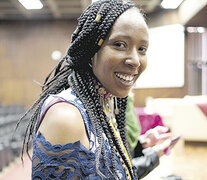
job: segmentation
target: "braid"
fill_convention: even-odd
[[[70,60],[69,65],[75,69],[83,68],[86,67],[90,60],[94,55],[100,48],[100,43],[99,45],[100,40],[105,40],[115,21],[124,11],[135,5],[130,2],[124,4],[121,0],[101,0],[94,3],[80,16],[78,25],[76,30],[72,36],[72,43],[68,50],[68,55],[70,56]],[[96,19],[97,15],[101,18]]]
[[[109,140],[109,143],[111,147],[112,153],[112,159],[113,171],[115,172],[116,176],[118,176],[117,169],[116,171],[115,164],[115,151],[112,139],[113,133],[113,129],[109,130],[109,128],[111,128],[109,124],[107,125],[108,120],[107,120],[106,116],[103,111],[102,107],[99,100],[99,97],[92,81],[94,77],[93,76],[92,72],[74,72],[76,71],[72,72],[69,78],[69,85],[70,83],[73,90],[78,96],[85,106],[85,107],[88,111],[87,112],[94,129],[95,129],[94,133],[97,138],[98,142],[100,145],[97,150],[96,157],[96,164],[97,172],[103,176],[104,176],[99,170],[101,152],[107,168],[111,176],[115,177],[115,176],[111,171],[109,168],[105,153],[105,150],[103,142],[102,128],[103,128],[106,135]],[[98,110],[94,111],[94,106],[96,110],[97,109]]]
[[[127,102],[127,98],[119,98],[117,99],[118,103],[118,107],[119,111],[120,111],[118,115],[116,115],[117,125],[118,123],[118,128],[120,132],[120,135],[122,139],[124,145],[127,151],[130,158],[131,160],[131,153],[130,155],[129,151],[130,153],[127,139],[126,124],[126,110]],[[129,169],[130,169],[130,165],[128,161],[127,161],[125,156],[124,155],[125,162],[128,168]],[[132,177],[132,171],[130,171]],[[134,173],[135,175],[137,174],[135,173]]]
[[[104,148],[103,147],[103,140],[101,128],[103,128],[106,135],[109,140],[109,143],[113,152],[115,151],[114,147],[114,143],[115,144],[128,169],[130,170],[130,165],[125,156],[124,153],[120,147],[118,142],[114,134],[113,130],[108,121],[103,111],[99,101],[99,97],[94,87],[93,81],[93,76],[92,72],[81,72],[83,71],[78,72],[74,71],[70,76],[69,83],[74,92],[76,92],[76,93],[85,106],[91,122],[94,126],[96,130],[94,133],[98,138],[98,142],[100,145],[97,151],[96,162],[97,171],[99,171],[99,160],[101,152],[103,153]],[[124,144],[128,152],[129,152],[129,150],[126,135],[126,124],[125,113],[127,101],[127,98],[122,98],[124,99],[119,98],[118,101],[118,108],[120,109],[120,113],[116,117],[121,136]],[[115,158],[113,154],[112,159],[113,165],[113,169],[116,173],[117,175],[117,171],[115,167]],[[105,162],[107,162],[105,155],[103,158],[104,158]],[[133,176],[132,172],[130,172],[131,176]],[[97,109],[98,110],[94,111],[94,106],[96,110]]]
[[[99,97],[93,83],[94,75],[90,66],[89,63],[91,59],[100,48],[102,43],[106,38],[117,18],[126,10],[134,6],[132,2],[123,3],[122,0],[100,0],[88,6],[79,18],[77,27],[75,31],[72,35],[72,39],[71,44],[67,52],[67,54],[51,72],[46,78],[42,88],[42,92],[38,100],[34,104],[19,121],[17,125],[17,128],[21,120],[23,120],[27,115],[32,113],[31,117],[26,129],[24,138],[22,155],[24,151],[24,144],[27,143],[27,154],[28,152],[29,142],[38,120],[38,116],[41,109],[41,105],[44,98],[51,94],[56,94],[65,89],[70,88],[74,91],[81,101],[86,109],[88,115],[91,123],[93,132],[99,145],[96,152],[96,167],[98,174],[102,177],[106,177],[100,170],[100,158],[103,158],[105,165],[107,168],[110,175],[116,179],[118,178],[118,173],[115,164],[115,151],[118,150],[132,177],[134,177],[133,173],[131,170],[130,165],[121,148],[118,142],[100,103]],[[127,98],[118,98],[118,107],[120,111],[116,117],[121,137],[126,148],[129,154],[129,150],[126,135],[126,120],[125,115],[127,100]],[[112,169],[109,168],[108,162],[105,151],[104,143],[103,130],[109,141],[109,144],[111,148],[112,157]],[[55,69],[53,77],[51,75]]]
[[[28,149],[29,151],[29,142],[34,130],[35,125],[37,121],[39,113],[41,107],[41,103],[44,98],[50,94],[56,94],[69,87],[67,80],[68,77],[70,73],[70,69],[68,65],[65,65],[60,71],[61,66],[59,65],[63,63],[62,61],[65,61],[66,57],[65,56],[61,62],[52,70],[46,78],[43,86],[42,87],[42,93],[41,93],[39,98],[36,101],[26,112],[19,120],[17,123],[15,130],[16,131],[19,126],[20,122],[27,118],[30,114],[31,115],[30,120],[26,128],[24,137],[23,142],[22,154],[21,158],[23,162],[23,155],[25,147],[25,142],[26,144],[26,151],[29,156]],[[55,69],[57,74],[47,83],[49,77]]]

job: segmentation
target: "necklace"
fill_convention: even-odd
[[[103,108],[103,110],[111,127],[113,131],[119,146],[120,146],[123,153],[130,165],[131,172],[132,170],[133,172],[132,167],[131,161],[130,159],[127,151],[124,145],[119,131],[117,122],[116,121],[115,114],[118,114],[119,112],[117,106],[117,102],[116,97],[115,97],[111,94],[104,89],[106,88],[101,87],[101,84],[95,80],[94,79],[95,88],[96,88],[98,93],[100,96],[100,102]],[[126,173],[127,179],[131,180],[131,176],[129,170],[124,162],[124,161],[119,152],[118,151],[118,150],[114,145],[116,153],[119,158]],[[115,109],[114,106],[114,101],[115,103]]]
[[[132,167],[130,159],[127,151],[124,145],[120,135],[119,129],[117,127],[117,123],[115,117],[113,108],[114,106],[113,96],[112,98],[108,98],[104,101],[103,108],[104,112],[106,115],[110,125],[113,130],[114,133],[118,143],[121,148],[122,152],[123,151],[126,158],[130,165],[131,171],[132,169]],[[120,160],[126,172],[127,178],[127,179],[131,180],[131,176],[129,171],[122,158],[120,154],[116,148],[116,153]]]

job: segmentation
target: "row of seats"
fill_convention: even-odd
[[[15,157],[19,156],[22,148],[23,139],[25,131],[26,126],[29,119],[23,120],[19,127],[15,132],[16,125],[21,116],[26,112],[26,108],[24,106],[20,105],[12,105],[10,106],[0,106],[0,171],[5,167],[9,165],[15,158]]]

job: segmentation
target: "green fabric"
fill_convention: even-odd
[[[138,141],[138,137],[140,133],[140,126],[138,120],[138,118],[135,112],[133,101],[132,97],[128,96],[128,102],[126,112],[126,122],[127,134],[128,142],[130,150],[131,151],[133,151],[136,146]]]

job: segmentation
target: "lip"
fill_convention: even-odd
[[[136,78],[138,74],[132,73],[115,72],[114,75],[116,81],[118,85],[122,87],[123,88],[127,88],[127,89],[132,87],[134,84]],[[121,78],[120,79],[120,75],[123,76],[128,77],[133,76],[133,79],[132,80],[128,80],[128,81]]]

